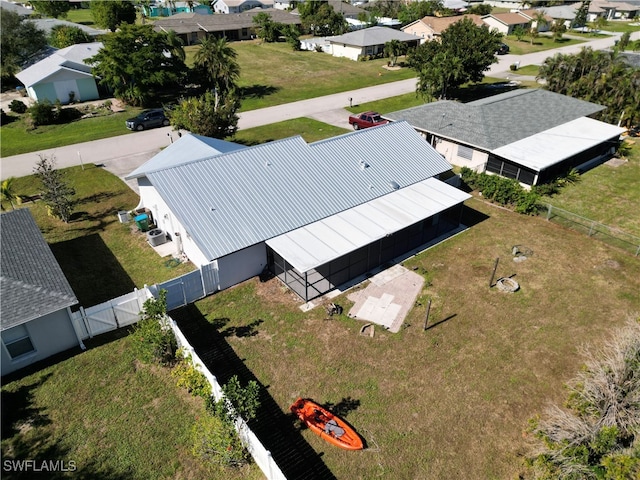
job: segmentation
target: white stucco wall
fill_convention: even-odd
[[[335,57],[343,57],[348,58],[352,60],[357,61],[359,56],[365,52],[360,48],[342,44],[331,43],[331,54]]]
[[[458,144],[444,139],[436,141],[435,148],[450,164],[454,166],[470,168],[478,172],[484,172],[485,166],[488,159],[488,153],[480,151],[474,149],[471,161],[458,155]]]
[[[265,243],[261,243],[233,253],[224,257],[217,259],[217,264],[220,282],[220,290],[225,289],[260,274],[263,270],[267,262]]]

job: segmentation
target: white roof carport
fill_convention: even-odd
[[[539,172],[565,159],[591,148],[624,132],[622,128],[587,117],[582,117],[496,149],[491,153]]]
[[[307,272],[382,238],[461,203],[468,199],[470,195],[435,178],[429,178],[352,208],[268,240],[265,243],[280,255],[299,272]]]

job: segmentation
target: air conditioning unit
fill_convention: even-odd
[[[152,247],[158,246],[163,244],[167,242],[167,238],[166,234],[163,230],[159,229],[153,229],[147,232],[147,240]]]

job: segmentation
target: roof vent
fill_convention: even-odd
[[[265,161],[265,166],[267,167],[271,166],[271,162],[268,160]]]
[[[369,164],[364,161],[365,160],[360,160],[359,164],[360,168],[360,169],[364,171],[365,169],[369,167]]]
[[[392,189],[397,190],[401,187],[400,186],[397,182],[393,181],[390,181],[389,184],[390,185]]]

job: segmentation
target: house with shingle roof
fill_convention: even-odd
[[[345,57],[355,61],[364,56],[379,56],[383,55],[385,43],[395,39],[406,44],[410,47],[417,46],[421,41],[414,36],[388,27],[378,26],[362,29],[350,32],[342,35],[327,37],[318,43],[326,44],[324,51],[336,57]],[[316,39],[307,39],[304,43],[309,44],[313,43]]]
[[[471,19],[476,26],[481,26],[485,25],[480,15],[472,14],[461,15],[446,17],[426,16],[419,20],[410,23],[401,29],[404,32],[415,36],[421,38],[421,43],[441,37],[442,32],[455,23],[465,18]]]
[[[243,148],[232,145],[230,151],[202,158],[196,153],[189,162],[180,143],[190,140],[184,136],[173,144],[176,164],[169,162],[171,155],[159,162],[153,158],[126,178],[139,180],[141,207],[150,209],[159,229],[170,232],[192,263],[212,269],[219,289],[224,289],[267,271],[273,273],[305,301],[315,298],[398,257],[413,251],[459,227],[463,202],[470,196],[446,182],[452,175],[450,165],[405,121],[350,133],[308,144],[299,136]],[[225,148],[217,144],[216,149],[224,152]]]
[[[229,14],[232,13],[240,13],[244,11],[256,8],[273,8],[273,0],[217,0],[213,6],[215,13]]]
[[[154,23],[154,30],[165,32],[173,30],[183,41],[185,45],[197,44],[203,38],[207,36],[224,37],[230,41],[254,39],[256,34],[253,19],[257,14],[267,13],[275,23],[301,25],[300,17],[289,12],[268,8],[270,9],[253,9],[238,13],[203,15],[195,13],[180,13],[167,18],[158,19]]]
[[[511,35],[516,28],[521,27],[524,29],[528,29],[531,24],[531,19],[524,15],[517,13],[506,12],[502,13],[489,14],[482,17],[483,22],[491,28],[498,30],[501,33],[505,35]]]
[[[39,102],[47,100],[54,104],[58,99],[63,105],[69,103],[71,98],[76,101],[86,101],[98,99],[99,95],[96,79],[92,73],[92,67],[83,62],[87,59],[97,54],[103,45],[100,41],[73,45],[56,51],[45,58],[35,63],[16,74],[16,78],[24,85],[30,98]]]
[[[0,309],[2,348],[1,357],[1,374],[7,374],[62,351],[83,345],[71,319],[71,308],[78,304],[76,297],[53,254],[28,209],[24,208],[0,214],[1,241],[0,246]]]
[[[422,134],[450,164],[516,179],[523,185],[531,186],[548,182],[574,168],[583,168],[601,161],[614,153],[624,129],[589,117],[606,108],[599,105],[541,89],[521,89],[500,94],[464,104],[456,101],[444,100],[383,115],[386,119],[394,121],[406,121]]]

